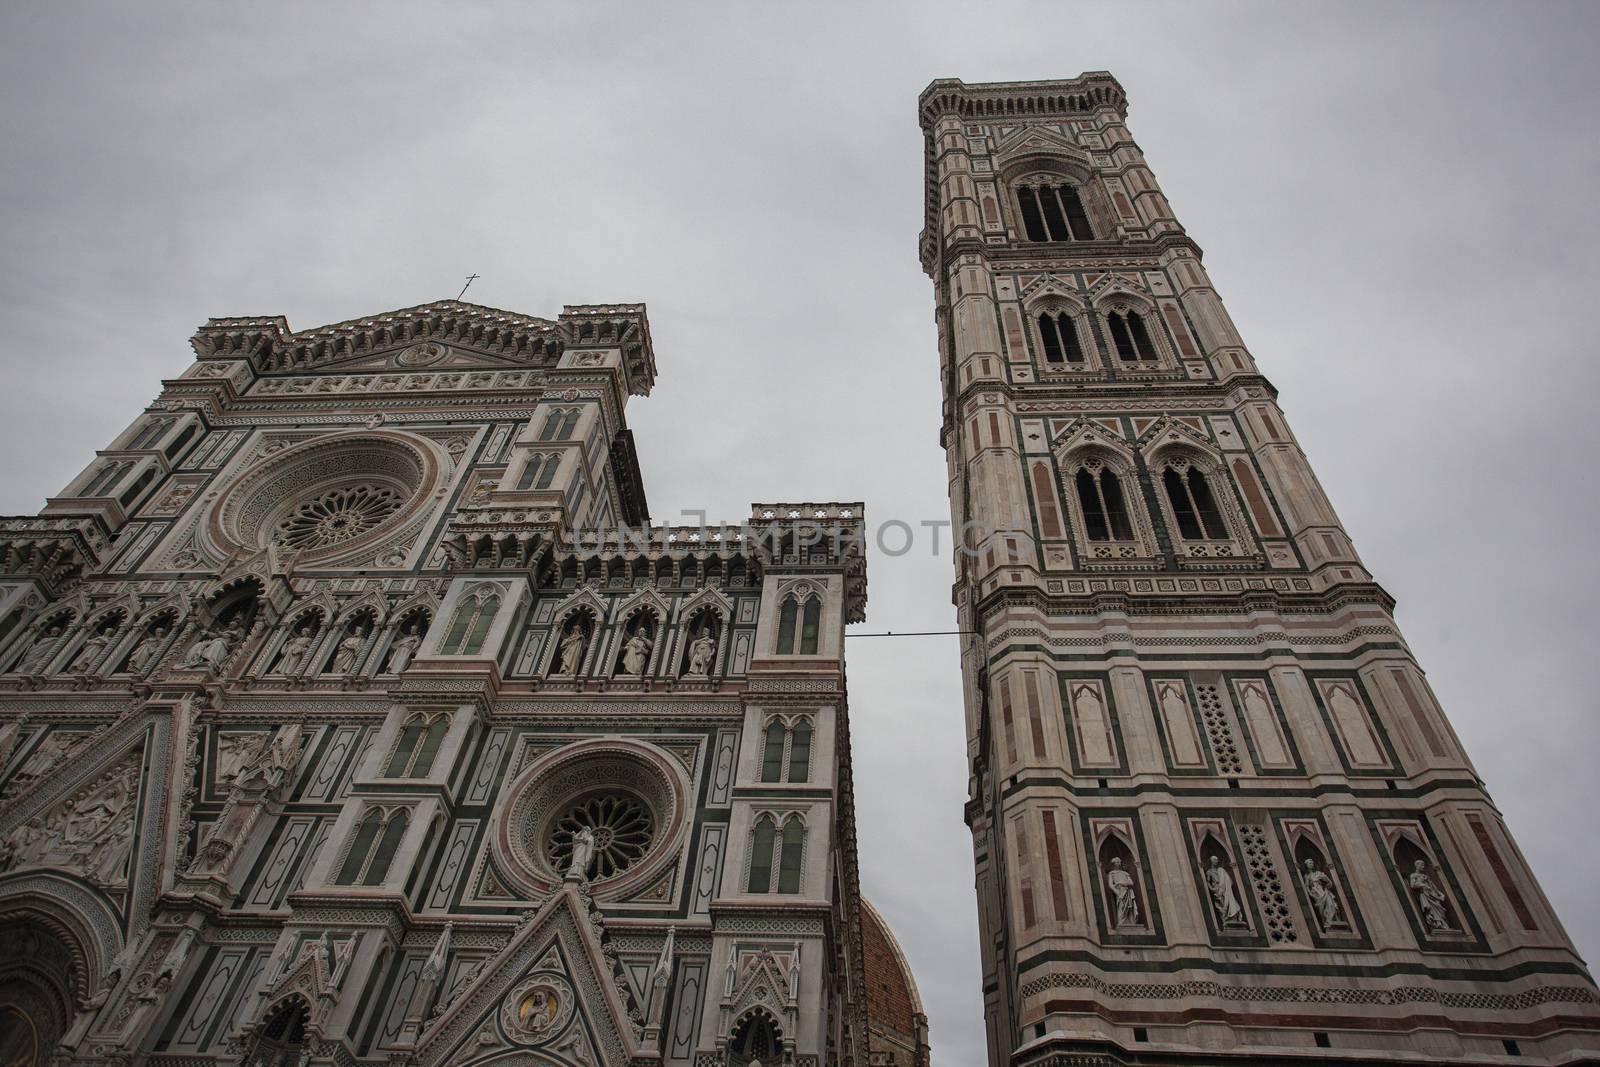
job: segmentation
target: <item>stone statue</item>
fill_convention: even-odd
[[[420,635],[412,628],[408,628],[395,638],[389,649],[387,665],[387,672],[394,674],[403,673],[409,666],[421,641]]]
[[[129,672],[141,677],[148,674],[169,633],[168,627],[159,626],[142,638],[129,655],[127,662]]]
[[[314,642],[313,632],[308,629],[302,629],[291,634],[281,647],[277,667],[279,673],[288,677],[297,676],[303,668],[305,659],[310,652]]]
[[[71,663],[69,670],[83,672],[91,671],[104,653],[115,630],[107,630],[93,633],[86,639]]]
[[[1217,916],[1221,926],[1246,926],[1247,922],[1231,874],[1217,855],[1211,855],[1204,873],[1204,878]]]
[[[715,653],[716,644],[708,629],[703,629],[690,646],[687,673],[691,675],[709,676]]]
[[[1408,884],[1414,895],[1420,912],[1429,931],[1446,931],[1454,929],[1449,917],[1447,898],[1443,892],[1427,873],[1426,863],[1421,859],[1414,861],[1412,873],[1408,876]]]
[[[35,674],[41,671],[53,654],[63,633],[61,624],[53,624],[37,637],[17,665],[16,673],[25,674]]]
[[[641,625],[625,643],[623,657],[623,669],[626,674],[642,675],[646,668],[654,642]]]
[[[589,869],[593,861],[596,845],[595,835],[589,827],[583,826],[573,835],[571,858],[565,877],[570,881],[587,881]]]
[[[581,626],[576,624],[561,638],[558,648],[558,659],[555,673],[576,674],[580,668],[586,643],[586,638]]]
[[[1332,880],[1327,872],[1319,869],[1314,859],[1306,858],[1303,867],[1303,881],[1308,897],[1324,929],[1347,925],[1342,912],[1342,907]]]
[[[1110,868],[1106,876],[1106,883],[1113,897],[1115,905],[1114,927],[1136,927],[1142,925],[1138,903],[1131,874],[1123,869],[1121,857],[1111,857]]]
[[[232,651],[234,642],[243,636],[240,622],[236,617],[224,631],[205,635],[193,644],[178,665],[179,669],[200,669],[215,673],[223,667]]]
[[[350,633],[340,641],[334,656],[331,667],[332,672],[338,674],[348,674],[354,669],[356,662],[365,646],[367,635],[365,631],[359,628]]]

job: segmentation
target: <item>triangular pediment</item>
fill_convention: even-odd
[[[459,1067],[525,1050],[557,1063],[589,1064],[595,1067],[624,1067],[640,1049],[639,1034],[631,1015],[637,1013],[625,992],[625,980],[616,971],[591,902],[570,882],[527,918],[507,945],[478,969],[422,1034],[414,1057],[418,1067]]]

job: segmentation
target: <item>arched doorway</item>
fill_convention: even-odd
[[[25,919],[0,919],[0,1067],[46,1067],[72,1021],[75,1010],[74,988],[82,984],[78,965],[62,935],[43,924]]]

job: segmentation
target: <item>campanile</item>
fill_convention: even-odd
[[[1600,1050],[1600,996],[1484,788],[1392,617],[1393,601],[1364,567],[1276,402],[1276,391],[1244,344],[1126,124],[1126,94],[1112,75],[1095,71],[1070,80],[993,84],[934,81],[918,101],[927,157],[921,263],[935,285],[952,519],[970,532],[956,563],[955,596],[962,630],[972,827],[990,1064],[1390,1063],[1586,1062]]]

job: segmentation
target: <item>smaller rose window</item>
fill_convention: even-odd
[[[312,500],[302,503],[280,522],[275,539],[293,549],[318,549],[330,547],[361,536],[374,529],[404,505],[405,497],[396,489],[383,485],[361,484],[330,489]]]
[[[594,836],[594,856],[589,874],[593,880],[601,880],[623,872],[640,860],[648,850],[654,837],[654,819],[649,808],[636,798],[622,793],[604,793],[589,796],[574,803],[552,822],[546,847],[547,860],[555,870],[563,872],[570,866],[575,835],[583,828],[588,828]]]

